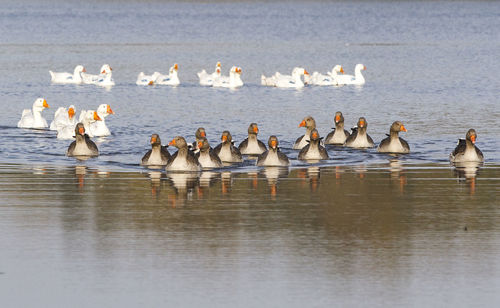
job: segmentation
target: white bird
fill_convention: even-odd
[[[90,137],[94,137],[94,136],[90,130],[91,124],[97,121],[102,121],[97,112],[98,111],[90,110],[82,110],[79,117],[79,122],[81,122],[84,126],[86,134]]]
[[[168,75],[164,75],[160,74],[156,79],[154,82],[155,84],[176,86],[180,84],[180,81],[178,77],[178,64],[176,63],[169,69],[169,73]]]
[[[344,73],[344,71],[341,65],[335,65],[337,66],[333,67],[331,72],[327,72],[327,75],[324,75],[318,72],[314,72],[309,78],[305,78],[305,83],[313,85],[323,86],[334,85],[338,85],[338,84],[337,80],[340,75],[337,73]]]
[[[53,83],[64,84],[81,84],[82,80],[81,73],[85,73],[86,72],[85,68],[81,65],[77,65],[74,70],[73,74],[66,72],[54,72],[49,70],[49,72],[51,76],[51,82]]]
[[[302,75],[306,75],[310,74],[303,68],[299,68],[297,67],[292,70],[292,75],[281,75],[280,73],[276,73],[275,76],[276,82],[275,86],[277,87],[288,88],[300,88],[304,87],[304,83],[301,78]]]
[[[101,120],[99,121],[94,122],[90,124],[90,132],[93,136],[98,137],[108,136],[111,135],[110,131],[106,125],[105,120],[106,117],[111,114],[114,114],[113,110],[111,109],[110,105],[106,104],[101,104],[98,108],[96,112],[97,112],[97,114]]]
[[[46,108],[49,108],[49,106],[44,98],[37,98],[33,104],[32,109],[24,109],[20,120],[17,125],[20,128],[28,128],[43,129],[48,127],[47,122],[40,113]]]
[[[221,76],[221,63],[217,62],[215,69],[213,73],[209,74],[203,69],[202,71],[197,73],[198,76],[200,81],[200,85],[207,86],[212,86],[215,79]]]
[[[88,74],[84,72],[80,74],[82,78],[82,82],[85,84],[91,84],[105,86],[115,85],[113,78],[112,80],[112,68],[107,64],[105,64],[101,67],[99,75],[89,74]]]
[[[60,107],[56,110],[53,121],[51,122],[50,126],[50,130],[58,130],[63,127],[69,125],[73,126],[73,130],[76,123],[76,118],[74,117],[75,113],[75,109],[74,105],[70,105],[68,109],[64,107]]]
[[[235,88],[243,86],[243,82],[240,77],[242,70],[240,67],[233,66],[230,71],[228,76],[222,76],[215,78],[214,82],[213,83],[213,87]]]
[[[362,85],[366,82],[361,72],[361,70],[366,70],[366,67],[362,64],[357,64],[355,67],[355,75],[340,75],[337,77],[337,81],[338,85]]]
[[[156,80],[161,74],[162,73],[156,72],[155,72],[151,75],[145,75],[144,72],[140,72],[137,78],[136,83],[138,85],[154,85]]]

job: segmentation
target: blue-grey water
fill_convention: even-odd
[[[499,301],[500,235],[499,221],[500,138],[498,98],[500,86],[500,3],[493,1],[391,1],[220,2],[120,1],[21,1],[0,2],[0,80],[2,115],[0,122],[0,301],[2,307],[34,307],[241,306],[252,307],[315,306],[496,306]],[[291,169],[280,170],[255,168],[253,161],[192,177],[149,171],[138,165],[153,133],[159,133],[164,144],[179,134],[193,141],[196,128],[205,126],[210,144],[217,145],[222,130],[230,130],[237,143],[245,138],[250,122],[259,123],[261,141],[277,134],[283,151],[291,158]],[[305,130],[297,127],[304,116],[312,114],[323,137],[332,129],[335,111],[343,111],[347,127],[354,126],[361,115],[368,120],[368,132],[377,144],[384,137],[393,121],[401,120],[409,132],[402,134],[411,146],[411,154],[396,158],[378,154],[375,149],[361,151],[328,147],[330,159],[317,165],[300,162],[291,145]],[[23,109],[30,108],[37,97],[44,97],[51,107],[43,112],[49,124],[57,107],[74,104],[77,110],[92,109],[107,102],[116,113],[105,120],[113,135],[96,139],[101,155],[81,163],[64,155],[70,141],[56,139],[56,132],[16,128]],[[309,87],[299,90],[261,87],[260,74],[289,73],[296,65],[324,73],[340,63],[350,75],[357,63],[365,64],[365,86]],[[49,71],[71,71],[79,63],[95,74],[104,62],[111,64],[116,85],[109,89],[88,85],[51,85]],[[485,165],[455,168],[448,163],[448,155],[470,127],[478,132],[477,146],[484,152]],[[233,64],[242,67],[244,86],[235,90],[200,87],[196,73],[202,69],[211,71],[219,60],[226,75]],[[179,64],[180,87],[135,85],[138,72],[167,72],[174,62]]]

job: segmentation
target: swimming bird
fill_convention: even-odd
[[[287,155],[280,151],[278,146],[279,142],[276,136],[270,136],[268,141],[269,149],[260,155],[259,156],[256,162],[257,166],[287,166],[290,164]]]
[[[336,111],[334,121],[335,127],[332,132],[329,133],[325,139],[325,144],[341,145],[345,145],[344,144],[346,140],[349,136],[350,135],[348,131],[344,129],[344,119],[343,115],[340,111]]]
[[[75,136],[76,140],[71,143],[67,150],[67,156],[85,156],[94,157],[99,155],[98,149],[95,143],[91,140],[87,134],[85,134],[85,129],[83,123],[78,123],[75,127]]]
[[[52,83],[63,84],[81,84],[82,80],[81,73],[85,73],[86,71],[83,65],[77,65],[74,70],[73,74],[66,72],[54,72],[49,70],[49,72],[51,76],[51,81]]]
[[[298,155],[298,159],[303,160],[323,160],[329,158],[328,154],[326,150],[320,143],[321,139],[316,128],[311,131],[309,143],[305,147],[301,149]]]
[[[109,115],[114,113],[109,104],[100,104],[98,107],[96,112],[100,119],[100,121],[96,121],[91,123],[90,126],[90,135],[93,136],[98,137],[102,137],[111,135],[110,131],[107,126],[105,122],[105,118]]]
[[[454,163],[469,162],[483,162],[484,158],[483,154],[475,144],[477,137],[476,133],[474,129],[469,129],[466,134],[466,139],[459,139],[456,147],[450,155],[450,161]]]
[[[169,73],[170,74],[166,75],[161,74],[157,76],[155,81],[153,82],[156,84],[161,85],[165,85],[176,86],[180,84],[180,81],[178,77],[178,64],[176,63],[169,69]]]
[[[407,142],[403,138],[399,137],[399,132],[402,131],[406,132],[408,130],[404,126],[402,122],[396,121],[390,126],[390,134],[380,142],[379,147],[378,145],[377,151],[383,153],[401,153],[405,154],[410,152],[410,148]]]
[[[203,70],[197,73],[199,80],[200,85],[207,86],[212,86],[215,79],[221,76],[221,63],[217,62],[215,69],[213,73],[209,74],[203,69]]]
[[[306,133],[302,136],[297,139],[293,147],[293,149],[301,149],[309,143],[306,142],[310,139],[310,135],[312,131],[312,130],[316,128],[316,123],[314,119],[310,116],[306,116],[299,125],[299,127],[306,127]]]
[[[45,108],[49,108],[49,106],[44,98],[39,98],[35,100],[32,106],[32,109],[24,109],[20,120],[17,125],[17,127],[22,128],[26,128],[43,129],[48,127],[47,121],[43,117],[41,113]]]
[[[199,152],[199,148],[198,146],[200,141],[204,138],[206,138],[206,133],[204,128],[202,127],[200,127],[196,130],[195,135],[195,141],[191,144],[187,146],[195,153],[197,153]]]
[[[80,73],[80,74],[82,78],[82,83],[87,84],[91,84],[103,86],[107,86],[114,85],[114,81],[112,78],[112,69],[109,64],[103,64],[100,70],[100,73],[96,75],[92,74],[89,74],[85,72]]]
[[[222,162],[227,162],[231,163],[238,162],[243,162],[242,156],[240,152],[232,143],[232,137],[229,131],[225,130],[222,134],[221,139],[222,142],[214,148],[214,152],[218,155]]]
[[[341,65],[337,65],[332,68],[331,72],[327,72],[326,76],[318,72],[314,72],[310,77],[310,78],[305,79],[306,83],[308,84],[322,86],[334,85],[338,85],[338,81],[337,80],[339,75],[338,73],[344,74],[344,71]],[[303,76],[306,77],[307,75]]]
[[[374,143],[371,137],[367,133],[367,127],[368,123],[364,117],[360,117],[357,124],[357,127],[352,128],[352,131],[349,137],[346,139],[345,146],[349,147],[358,148],[369,148],[374,146]]]
[[[145,75],[144,72],[140,72],[137,78],[136,83],[138,85],[154,85],[158,77],[161,76],[161,73],[157,72],[155,72],[151,75]]]
[[[91,124],[97,121],[102,121],[97,112],[93,110],[82,110],[79,117],[79,122],[80,122],[84,125],[85,129],[85,131],[89,137],[94,137],[93,133],[92,135]]]
[[[194,172],[201,171],[201,166],[196,158],[192,152],[188,148],[187,143],[183,137],[177,135],[169,144],[170,146],[174,146],[178,148],[178,151],[171,156],[168,162],[166,167],[166,171],[179,171]]]
[[[210,146],[208,140],[203,136],[198,142],[197,146],[199,150],[195,155],[201,165],[203,169],[210,168],[218,168],[223,167],[222,162],[219,157]]]
[[[49,129],[52,130],[56,130],[56,131],[63,127],[70,125],[72,126],[72,130],[74,130],[74,126],[76,125],[76,118],[74,117],[75,113],[75,106],[71,104],[68,108],[62,107],[60,107],[56,110],[53,121],[51,123]]]
[[[141,165],[146,166],[166,166],[171,156],[166,147],[161,145],[161,140],[158,134],[152,134],[150,141],[151,145],[151,149],[144,155],[141,161]]]
[[[252,155],[257,155],[261,154],[267,150],[265,144],[261,141],[257,139],[257,135],[259,131],[257,123],[251,123],[248,129],[248,137],[238,146],[238,150],[243,154]]]
[[[340,85],[361,85],[365,84],[365,79],[362,74],[361,72],[362,70],[366,70],[366,67],[362,64],[357,64],[355,67],[355,75],[346,75],[348,74],[342,75],[338,75],[337,78],[337,84]]]
[[[234,66],[230,69],[229,76],[219,76],[214,79],[212,86],[215,87],[231,88],[235,88],[243,86],[243,82],[241,79],[242,68]]]
[[[303,68],[294,68],[291,75],[283,75],[279,73],[276,73],[275,76],[276,82],[275,86],[277,87],[284,88],[303,88],[305,84],[302,80],[301,76],[305,75],[309,75],[309,73]]]

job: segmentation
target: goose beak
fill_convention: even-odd
[[[152,137],[151,140],[151,144],[152,144],[156,143],[157,139],[156,137]]]
[[[309,74],[305,69],[304,71],[304,75],[309,75]]]
[[[203,143],[202,142],[198,142],[198,148],[200,148],[201,149],[203,145]]]
[[[319,137],[317,133],[315,132],[314,132],[311,137],[314,139],[317,139]]]
[[[363,66],[363,70],[366,70],[366,66]]]
[[[298,127],[305,127],[306,125],[306,123],[304,119],[299,125]]]
[[[471,138],[470,137],[472,143],[475,144],[476,140],[476,136],[472,135]]]
[[[259,132],[257,131],[259,131],[257,126],[254,126],[253,129],[254,132],[257,133]]]
[[[75,114],[75,112],[74,108],[69,108],[68,113],[69,119],[72,119]]]
[[[174,139],[167,145],[171,146],[175,146],[176,144],[175,139]]]
[[[176,64],[178,63],[174,64],[174,69],[177,70],[178,70],[178,64]]]
[[[340,69],[340,73],[344,74],[344,71],[342,67]]]
[[[94,112],[94,114],[93,118],[95,121],[102,120],[97,113],[98,112]]]
[[[199,134],[203,137],[206,137],[206,135],[204,131],[203,131]]]
[[[407,131],[407,129],[403,126],[405,125],[401,125],[400,131],[408,132]]]
[[[216,66],[220,68],[221,67],[221,63],[219,62],[218,61]]]
[[[151,80],[151,81],[147,84],[151,86],[154,85],[154,81]]]
[[[79,133],[80,135],[84,135],[85,131],[84,127],[80,127],[79,129]]]
[[[44,98],[43,103],[43,107],[46,108],[50,108],[46,100]]]
[[[103,74],[107,73],[106,72],[106,70],[104,70],[100,73]]]
[[[365,125],[365,121],[361,120],[359,124],[360,124],[359,127],[364,127]]]
[[[222,142],[226,142],[227,140],[227,136],[225,135],[224,134],[221,138]]]
[[[275,140],[271,140],[271,146],[272,148],[276,148],[277,146],[277,141]]]
[[[335,118],[335,122],[338,123],[340,121],[340,117],[338,114]]]
[[[82,72],[86,72],[86,70],[87,69],[83,68]]]
[[[110,114],[114,114],[113,110],[111,109],[110,105],[107,105],[107,113]]]

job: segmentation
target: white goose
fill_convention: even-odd
[[[115,84],[113,79],[112,78],[112,68],[107,64],[105,64],[101,67],[99,75],[88,74],[84,72],[80,74],[82,78],[82,82],[85,84],[91,84],[103,86],[108,86],[113,85]]]
[[[215,79],[213,83],[213,87],[215,87],[234,88],[243,86],[243,82],[240,77],[242,70],[240,67],[233,66],[230,71],[229,76],[221,76]]]
[[[338,73],[344,74],[344,71],[341,65],[335,65],[337,66],[333,67],[331,72],[327,72],[327,75],[324,75],[318,72],[314,72],[307,82],[308,84],[322,86],[334,85],[338,85],[338,84],[337,80],[340,75]]]
[[[200,85],[207,86],[212,86],[215,79],[221,76],[221,63],[217,62],[215,69],[213,73],[209,74],[203,69],[202,71],[197,73],[197,74],[199,78]]]
[[[90,137],[94,137],[91,130],[90,131],[91,124],[97,121],[102,121],[97,112],[98,111],[92,110],[82,110],[79,117],[79,122],[81,122],[84,126],[86,134]]]
[[[100,137],[107,136],[111,135],[110,131],[106,125],[105,120],[106,117],[111,114],[114,114],[113,110],[111,109],[110,105],[106,104],[101,104],[98,108],[96,112],[97,112],[97,114],[101,120],[99,121],[94,122],[90,124],[90,131],[93,136]]]
[[[76,118],[74,117],[75,113],[75,109],[74,105],[70,105],[68,109],[64,107],[60,107],[56,110],[53,121],[51,122],[50,126],[50,130],[58,130],[63,127],[69,125],[73,126],[73,130],[76,123]]]
[[[52,83],[63,84],[80,84],[82,83],[82,79],[81,74],[86,72],[85,68],[81,65],[77,65],[74,70],[73,74],[66,72],[54,72],[49,70],[49,72],[51,76],[51,81]]]
[[[355,67],[355,75],[340,75],[337,77],[337,81],[338,85],[361,85],[365,84],[365,80],[361,72],[361,70],[366,70],[366,67],[362,64],[357,64]]]
[[[49,108],[49,106],[44,98],[37,98],[33,104],[32,109],[24,109],[20,120],[17,125],[20,128],[28,128],[43,129],[48,127],[47,122],[40,113],[46,108]]]
[[[156,72],[155,72],[151,75],[145,75],[144,72],[140,72],[137,78],[136,83],[138,85],[154,85],[154,84],[156,80],[161,74],[162,73]]]
[[[289,88],[300,88],[304,87],[304,83],[301,78],[302,75],[309,75],[309,73],[303,68],[294,68],[291,76],[289,75],[281,75],[280,73],[276,73],[275,75],[276,81],[276,87]]]
[[[167,75],[163,75],[161,74],[156,78],[155,83],[161,85],[167,85],[176,86],[180,84],[180,81],[178,77],[178,65],[176,62],[169,70],[169,74]]]

